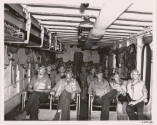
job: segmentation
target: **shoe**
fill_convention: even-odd
[[[27,112],[24,111],[24,112],[16,117],[14,118],[17,120],[25,120],[26,118]]]
[[[30,115],[26,115],[26,120],[29,120],[30,119]]]

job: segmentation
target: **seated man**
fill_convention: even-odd
[[[30,114],[30,120],[38,120],[38,110],[40,102],[44,102],[48,101],[48,96],[51,89],[51,82],[46,72],[46,69],[44,65],[41,65],[38,70],[38,75],[33,77],[31,80],[31,81],[28,87],[29,91],[33,92],[32,93],[30,99],[29,101],[28,99],[28,104],[26,106],[25,110],[22,115],[25,116],[29,114]]]
[[[143,114],[144,102],[147,101],[147,90],[143,81],[140,80],[140,76],[138,70],[133,70],[131,73],[131,80],[128,81],[127,90],[127,92],[129,96],[129,104],[127,105],[126,110],[130,120],[143,120]],[[137,110],[137,113],[135,113],[135,110]]]
[[[55,77],[57,73],[56,71],[56,67],[55,64],[51,64],[47,66],[47,73],[51,81],[51,87],[53,88],[55,85]]]
[[[117,120],[126,120],[127,118],[126,108],[127,102],[126,91],[127,81],[125,81],[121,79],[120,78],[119,74],[115,73],[117,74],[114,74],[111,81],[110,82],[111,87],[116,90],[117,90],[117,100],[118,98],[117,107]]]
[[[95,67],[92,67],[90,70],[90,72],[88,76],[87,77],[87,82],[89,88],[91,82],[94,81],[95,77],[95,73],[96,71]]]
[[[68,72],[67,70],[65,74],[66,76],[66,77],[59,80],[55,86],[51,91],[51,94],[58,98],[59,98],[58,109],[58,110],[54,119],[55,120],[59,120],[60,112],[61,114],[61,120],[70,120],[70,107],[71,99],[74,99],[74,97],[76,93],[80,93],[81,91],[81,90],[78,83],[77,82],[72,76],[72,71],[68,70]]]
[[[65,67],[66,66],[62,65],[58,67],[58,73],[56,73],[55,80],[55,84],[57,84],[57,83],[60,79],[65,78]]]
[[[113,89],[112,90],[108,82],[108,81],[103,78],[103,74],[102,71],[98,71],[96,74],[96,79],[92,82],[91,83],[89,87],[89,91],[88,89],[89,94],[93,94],[97,97],[93,98],[100,104],[101,104],[102,108],[101,115],[100,119],[103,120],[109,120],[109,107],[111,102],[115,97],[117,93],[117,91]]]

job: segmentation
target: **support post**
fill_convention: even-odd
[[[141,72],[141,62],[142,50],[143,44],[142,40],[142,36],[139,36],[137,39],[137,52],[136,59],[137,63],[136,61],[137,65],[137,69],[139,72],[140,74]]]

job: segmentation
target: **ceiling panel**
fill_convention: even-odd
[[[142,27],[129,26],[124,26],[116,25],[112,25],[108,28],[122,29],[126,29],[137,30],[144,30],[144,28]]]
[[[152,26],[152,22],[144,22],[132,21],[118,20],[117,19],[114,23],[126,24],[131,25],[145,26]]]
[[[129,19],[140,20],[152,21],[152,14],[148,15],[149,14],[141,14],[143,15],[136,13],[125,13],[127,12],[123,13],[120,17],[121,18]],[[137,12],[138,12],[138,11],[137,10]]]
[[[101,9],[104,9],[105,4],[108,4],[109,0],[56,0],[45,1],[37,2],[38,3],[26,4],[29,6],[26,6],[29,11],[33,16],[33,17],[37,19],[39,23],[43,25],[49,32],[56,33],[59,40],[68,44],[71,43],[78,43],[78,29],[77,29],[81,21],[83,21],[83,16],[87,15],[91,17],[90,20],[91,21],[95,23],[97,20],[101,11]],[[104,45],[105,47],[105,44],[110,43],[110,44],[128,37],[134,34],[138,34],[145,30],[149,27],[152,27],[153,2],[152,1],[154,0],[132,0],[133,4],[123,12],[118,14],[119,16],[112,22],[110,18],[104,19],[111,23],[107,25],[105,30],[104,28],[105,33],[102,39],[98,41],[99,45]],[[82,14],[80,11],[80,7],[81,3],[89,3],[89,7]],[[112,16],[112,12],[107,11],[109,16]],[[105,20],[100,20],[101,23]],[[88,32],[86,32],[86,35],[88,35]],[[117,0],[114,1],[117,2]],[[106,15],[103,16],[106,17]],[[114,12],[114,7],[113,10]]]
[[[52,14],[57,15],[74,15],[78,16],[87,15],[91,17],[97,17],[99,15],[99,11],[90,10],[86,10],[83,15],[80,11],[80,9],[74,9],[60,8],[55,9],[57,8],[50,8],[36,7],[28,7],[28,9],[27,7],[28,11],[34,14],[37,13],[41,13],[41,11],[43,15],[44,13],[46,14],[50,14],[54,15]]]

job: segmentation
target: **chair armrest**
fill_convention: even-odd
[[[49,97],[50,99],[50,110],[52,110],[52,102],[53,102],[55,97],[54,96],[51,92]]]
[[[27,97],[27,91],[26,90],[21,93],[22,97],[22,112],[24,109],[26,104],[25,104]]]
[[[78,92],[76,95],[77,99],[81,100],[80,99],[80,94]]]
[[[80,94],[78,92],[76,95],[76,108],[77,116],[77,120],[79,120],[80,110]]]
[[[92,110],[94,97],[93,95],[89,94],[89,98],[88,107],[89,108],[88,111],[88,117],[89,121],[91,118],[91,113],[93,109]]]
[[[91,102],[92,104],[94,100],[94,95],[89,95],[89,98]]]

